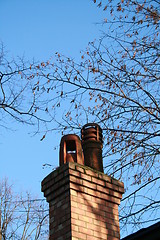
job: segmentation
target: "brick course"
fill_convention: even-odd
[[[116,240],[120,239],[119,227],[118,206],[120,203],[124,189],[123,183],[102,173],[85,166],[70,162],[58,168],[46,177],[42,182],[42,190],[49,203],[50,225],[50,240],[71,240],[101,240],[105,239],[110,240]]]

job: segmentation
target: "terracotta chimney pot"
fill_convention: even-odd
[[[78,164],[84,165],[84,159],[82,150],[81,141],[79,137],[77,135],[73,134],[70,134],[63,136],[61,140],[60,147],[60,156],[59,160],[60,162],[60,166],[61,166],[66,163],[71,162],[80,163]]]
[[[94,123],[89,123],[85,125],[84,125],[81,131],[82,145],[84,157],[84,164],[96,170],[103,172],[102,152],[103,143],[102,136],[102,130],[98,124]]]

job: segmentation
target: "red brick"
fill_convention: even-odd
[[[74,176],[81,177],[81,172],[76,171],[72,169],[69,169],[69,174]]]
[[[88,195],[83,192],[84,193],[80,192],[78,194],[78,199],[80,197],[84,199],[84,200],[88,202],[92,200],[92,196]],[[87,203],[86,202],[86,204],[87,204]]]
[[[100,185],[105,187],[105,181],[98,179],[94,177],[92,177],[92,181],[96,184]]]
[[[111,236],[108,235],[107,240],[119,240],[119,238]]]
[[[81,178],[87,180],[91,182],[92,181],[92,177],[88,175],[82,173],[81,176]]]
[[[83,191],[84,187],[72,182],[70,182],[70,189],[73,189],[77,191],[78,192],[83,192],[84,190]]]
[[[84,205],[84,204],[78,202],[77,205],[79,209],[87,211],[88,209],[88,205]]]
[[[86,172],[85,171],[83,167],[77,166],[76,165],[76,170],[82,173]]]
[[[118,205],[116,203],[106,202],[105,202],[107,207],[113,208],[117,210],[118,212]]]
[[[78,232],[79,231],[79,227],[76,225],[72,224],[71,230]]]
[[[75,219],[79,219],[78,218],[79,215],[77,213],[71,212],[71,217]]]
[[[123,184],[120,182],[102,173],[93,170],[85,166],[82,166],[75,163],[68,163],[59,168],[42,181],[42,187],[49,202],[50,210],[50,239],[59,240],[63,239],[84,240],[115,240],[119,239],[119,224],[118,207],[123,191]]]
[[[111,184],[111,177],[108,176],[104,174],[99,174],[98,177],[100,179],[102,179],[106,181],[106,182],[110,182]]]
[[[118,227],[119,229],[119,221],[117,220],[112,219],[108,219],[107,221],[108,223]]]
[[[107,201],[117,203],[119,206],[120,202],[120,199],[116,198],[106,194],[102,193],[100,194],[100,198],[105,199]]]
[[[86,227],[86,225],[87,223],[82,220],[78,219],[71,218],[71,226],[74,225],[85,227]]]
[[[75,170],[76,168],[76,164],[71,162],[68,162],[68,166],[70,170],[71,169]]]
[[[71,206],[71,212],[79,214],[79,216],[82,215],[86,216],[85,215],[85,210],[80,209],[76,207]]]
[[[77,191],[76,191],[72,189],[70,189],[70,194],[74,196],[77,196],[78,195]]]
[[[106,182],[105,184],[106,188],[108,188],[119,192],[119,187],[116,185],[114,185],[111,183]]]
[[[67,169],[68,171],[69,166],[68,162],[67,164],[65,164],[57,168],[56,171],[60,174],[62,171],[64,173]]]
[[[124,191],[124,187],[118,187],[118,191],[122,193],[123,195]]]
[[[98,204],[106,206],[104,205],[106,205],[106,201],[100,198],[95,197],[97,196],[92,196],[92,202],[98,203]]]
[[[119,231],[119,227],[118,226],[110,225],[112,224],[107,224],[107,229],[112,230],[112,232],[118,232]]]
[[[77,208],[78,204],[76,201],[71,201],[71,206]]]
[[[60,181],[62,178],[63,180],[64,175],[63,177],[63,173],[59,174],[55,177],[54,181],[55,179],[55,182]]]
[[[101,239],[93,236],[87,236],[87,240],[99,240]]]
[[[61,209],[63,210],[69,208],[70,207],[70,203],[69,202],[65,203],[64,205],[62,205]]]
[[[109,189],[104,187],[104,186],[97,185],[96,187],[98,192],[99,191],[102,192],[106,194],[109,194]]]
[[[95,184],[91,182],[89,182],[85,180],[83,180],[83,186],[96,190],[97,187],[96,184]]]
[[[97,196],[98,198],[99,194],[96,190],[94,190],[90,189],[86,187],[84,187],[83,190],[83,192],[93,196]]]
[[[79,192],[78,195],[79,196],[73,196],[76,197],[76,201],[79,203],[84,204],[86,204],[86,200],[84,198],[83,193]]]
[[[87,225],[86,225],[88,229],[95,230],[95,225],[92,223],[87,223]]]
[[[86,175],[90,175],[91,176],[99,178],[98,177],[98,172],[94,172],[94,170],[89,169],[85,169],[85,170]]]
[[[124,183],[117,180],[113,178],[111,178],[111,183],[123,188],[124,188]]]
[[[80,215],[79,216],[79,220],[83,221],[87,223],[92,223],[93,222],[92,218]]]
[[[88,205],[87,203],[86,208],[87,206],[86,215],[93,212],[93,208],[89,203]]]
[[[97,219],[97,217],[93,211],[93,210],[90,212],[86,212],[86,217],[93,219]]]
[[[76,237],[80,240],[86,240],[87,238],[86,234],[81,233],[73,231],[72,232],[72,236],[75,237]]]
[[[99,204],[95,203],[96,202],[91,202],[90,204],[94,209],[99,210]]]
[[[75,176],[70,176],[70,181],[74,183],[82,185],[83,184],[83,180]]]
[[[93,224],[96,225],[100,226],[101,227],[106,228],[106,226],[105,222],[103,222],[99,220],[94,219]]]
[[[119,229],[115,231],[116,230],[112,230],[108,229],[108,235],[119,238],[120,239]]]
[[[97,237],[102,238],[100,239],[105,239],[106,240],[107,238],[107,234],[95,231],[94,232],[94,236]]]
[[[93,236],[94,231],[90,229],[86,228],[80,226],[78,229],[79,229],[79,232],[84,233],[84,234]]]
[[[116,197],[120,199],[122,198],[122,194],[118,192],[111,190],[109,190],[109,194]]]

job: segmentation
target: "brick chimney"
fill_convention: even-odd
[[[42,182],[42,189],[49,205],[49,211],[50,221],[49,225],[50,235],[50,240],[99,240],[103,239],[112,240],[119,240],[120,238],[118,207],[124,191],[124,187],[123,183],[104,174],[102,168],[102,159],[100,159],[101,164],[97,164],[97,160],[95,160],[95,164],[91,167],[85,165],[86,161],[91,166],[92,166],[87,159],[85,159],[88,154],[84,154],[84,159],[78,135],[66,135],[67,137],[62,137],[60,148],[60,167],[48,175]],[[92,157],[96,155],[92,145],[90,150]],[[90,133],[96,129],[97,125],[91,125]],[[67,146],[71,140],[71,147]],[[98,145],[98,151],[102,148]],[[82,147],[85,145],[82,141]],[[89,161],[93,161],[91,157]],[[87,130],[88,132],[88,125]]]

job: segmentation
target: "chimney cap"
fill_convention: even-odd
[[[97,123],[88,123],[86,124],[82,127],[81,132],[82,144],[84,141],[91,140],[98,141],[102,143],[103,143],[102,129],[101,128]]]
[[[102,130],[100,126],[96,123],[89,123],[85,124],[82,128],[87,128],[91,126],[97,127],[101,129]]]

